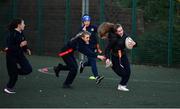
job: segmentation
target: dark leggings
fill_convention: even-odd
[[[123,85],[127,85],[127,83],[130,77],[130,71],[131,73],[130,69],[130,65],[128,59],[126,55],[123,55],[121,58],[121,64],[125,67],[123,68],[121,67],[119,61],[119,57],[117,56],[112,55],[111,57],[113,65],[112,68],[115,73],[122,78],[119,84]]]
[[[97,77],[98,76],[98,72],[96,62],[96,58],[88,57],[88,61],[84,63],[84,66],[91,66],[91,70],[92,70],[94,76]]]
[[[32,72],[32,67],[29,62],[24,55],[17,56],[9,54],[7,54],[6,57],[6,61],[8,74],[9,76],[9,80],[7,84],[7,88],[14,88],[15,85],[18,79],[18,75],[27,75]]]

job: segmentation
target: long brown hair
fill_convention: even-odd
[[[115,24],[109,22],[105,22],[101,24],[98,28],[98,36],[101,38],[107,38],[108,36],[108,32],[111,32],[109,31],[114,30],[114,28]]]

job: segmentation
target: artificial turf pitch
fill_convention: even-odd
[[[83,74],[78,73],[76,78],[72,85],[74,89],[63,89],[62,86],[68,72],[61,72],[59,78],[56,78],[51,69],[48,73],[43,73],[36,71],[40,68],[47,67],[51,67],[62,61],[62,59],[57,57],[39,56],[32,56],[28,58],[31,63],[33,67],[33,71],[30,75],[26,76],[20,76],[16,85],[16,94],[10,95],[4,93],[3,90],[8,80],[8,76],[6,68],[5,54],[1,52],[0,57],[0,108],[7,108],[11,107],[16,108],[24,108],[22,107],[31,108],[46,108],[44,107],[53,108],[90,108],[131,108],[129,107],[138,108],[170,108],[180,108],[180,69],[167,68],[159,67],[153,67],[141,65],[132,65],[131,68],[132,72],[130,80],[128,84],[129,92],[118,91],[117,88],[120,78],[110,69],[105,69],[103,63],[98,61],[98,69],[101,75],[105,76],[104,81],[103,79],[99,86],[95,84],[95,80],[88,80],[89,76],[92,75],[90,68],[86,68]]]

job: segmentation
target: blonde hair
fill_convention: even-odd
[[[86,35],[92,36],[91,35],[91,33],[87,31],[82,31],[78,33],[78,35],[77,33],[75,37],[71,38],[71,42],[72,41],[80,37],[82,38],[83,37]]]

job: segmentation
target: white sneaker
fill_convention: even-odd
[[[10,94],[15,94],[16,92],[14,90],[6,88],[4,88],[4,92]]]
[[[118,88],[116,89],[123,91],[129,91],[128,87],[127,89],[126,86],[118,85]]]

